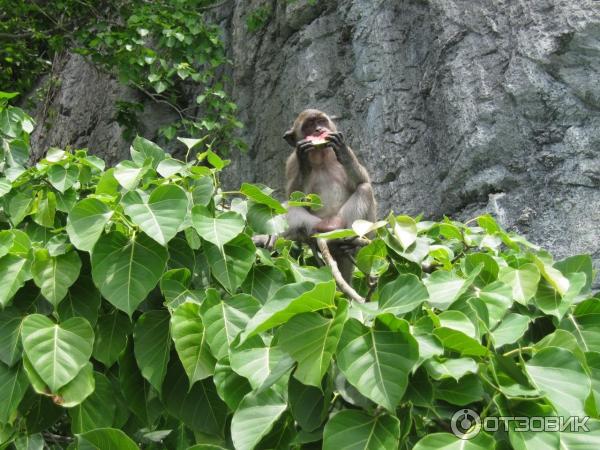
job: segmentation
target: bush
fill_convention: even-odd
[[[356,255],[355,289],[370,300],[363,304],[347,300],[337,289],[329,268],[315,268],[312,254],[281,238],[274,253],[254,247],[252,234],[282,231],[284,207],[263,187],[245,183],[238,192],[223,192],[217,175],[229,163],[208,150],[189,163],[173,159],[155,144],[138,136],[131,147],[131,159],[107,170],[102,160],[81,150],[50,149],[43,160],[31,167],[26,166],[31,119],[19,109],[7,105],[8,93],[0,97],[1,166],[0,187],[0,440],[17,448],[97,448],[101,449],[170,448],[323,448],[327,449],[456,448],[537,448],[543,443],[550,448],[590,448],[600,445],[600,300],[591,293],[593,274],[590,256],[575,256],[555,263],[550,255],[521,237],[502,230],[490,216],[481,216],[469,225],[446,219],[437,223],[392,215],[377,224],[358,222],[344,236],[360,235],[366,244]],[[521,431],[513,422],[507,430],[483,431],[466,442],[449,433],[452,415],[468,408],[485,416],[590,416],[587,433]],[[190,153],[199,140],[182,139]]]

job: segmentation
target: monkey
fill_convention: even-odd
[[[286,161],[286,194],[288,198],[293,191],[318,194],[324,207],[311,211],[303,207],[288,207],[287,217],[288,228],[284,235],[287,239],[307,242],[312,234],[326,232],[350,227],[355,220],[360,219],[376,221],[376,203],[373,190],[367,170],[361,165],[352,149],[347,145],[344,138],[328,115],[317,109],[306,109],[300,113],[283,137],[288,144],[294,149]],[[345,280],[351,284],[353,266],[351,258],[341,250],[341,246],[331,243],[331,250]],[[324,136],[325,144],[317,147],[314,142],[317,135]]]

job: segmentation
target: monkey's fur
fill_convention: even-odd
[[[346,144],[342,135],[328,115],[316,109],[307,109],[299,114],[292,126],[284,135],[284,139],[294,148],[286,163],[287,197],[294,191],[318,194],[324,206],[318,210],[310,211],[302,207],[288,207],[287,220],[289,227],[285,234],[287,238],[306,242],[312,234],[350,227],[355,220],[360,219],[376,221],[376,204],[369,176],[366,170],[359,162],[351,148]],[[346,281],[351,282],[353,266],[351,258],[332,242],[331,250]],[[329,144],[324,147],[316,148],[307,137],[326,130],[329,134],[325,139]]]

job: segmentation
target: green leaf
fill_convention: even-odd
[[[366,327],[355,319],[349,319],[346,323],[337,352],[337,360],[338,366],[349,382],[362,394],[390,411],[394,412],[404,393],[408,382],[408,376],[418,359],[418,347],[416,342],[409,332],[408,323],[389,314],[384,314],[377,318],[372,328]]]
[[[22,435],[17,438],[14,442],[15,448],[17,450],[44,450],[44,437],[39,433],[35,433],[37,434]]]
[[[140,167],[144,166],[147,160],[151,160],[151,166],[156,169],[160,161],[166,158],[166,153],[156,144],[140,136],[136,136],[130,148],[131,159]]]
[[[575,256],[569,257],[554,264],[554,267],[562,272],[566,276],[575,273],[583,272],[586,276],[586,282],[583,289],[583,292],[589,292],[591,288],[594,277],[593,272],[592,259],[590,255],[577,255]]]
[[[443,346],[448,349],[459,352],[463,356],[484,356],[488,354],[487,348],[481,345],[477,337],[477,333],[475,327],[465,314],[459,311],[446,311],[438,316],[440,321],[440,326],[433,331],[433,334],[441,341]]]
[[[387,248],[384,242],[380,239],[376,239],[366,246],[360,249],[356,256],[356,264],[359,270],[366,274],[373,276],[380,276],[387,270],[389,263],[387,259]]]
[[[125,212],[147,235],[155,240],[160,244],[164,246],[175,236],[180,226],[183,222],[187,214],[188,200],[187,196],[183,189],[175,185],[163,185],[158,187],[152,192],[147,201],[144,201],[137,191],[131,191],[124,196],[122,200]]]
[[[163,389],[163,398],[170,414],[184,422],[187,427],[194,431],[222,437],[228,413],[227,405],[219,398],[213,380],[204,380],[197,382],[190,388],[188,382],[188,377],[178,361],[175,357],[170,365]]]
[[[415,221],[411,217],[405,216],[398,216],[392,220],[393,224],[393,231],[394,235],[399,242],[402,246],[405,251],[416,241],[417,237],[417,226]]]
[[[272,266],[268,266],[254,265],[243,283],[242,288],[244,291],[249,293],[263,304],[280,288],[285,284],[285,276],[281,270]]]
[[[279,289],[262,307],[251,319],[241,336],[242,342],[251,336],[286,322],[292,317],[298,314],[320,310],[334,307],[335,282],[331,280],[329,281],[315,284],[311,282],[304,282],[289,284]]]
[[[55,164],[48,169],[48,180],[52,186],[60,192],[63,193],[74,185],[78,181],[79,173],[79,168],[73,164],[67,168],[61,165]]]
[[[174,309],[186,302],[201,303],[203,296],[202,292],[188,289],[191,280],[191,272],[187,269],[173,269],[164,273],[160,281],[160,288],[163,295],[169,308]],[[189,266],[194,267],[195,261]],[[171,257],[173,257],[173,252],[171,252]]]
[[[556,347],[549,347],[541,350],[532,357],[525,365],[527,373],[537,388],[541,390],[554,407],[559,415],[567,417],[574,416],[586,416],[584,408],[585,400],[591,391],[591,381],[581,364],[571,351]]]
[[[266,346],[252,347],[248,344],[245,346],[232,350],[230,358],[231,368],[240,375],[248,379],[253,389],[258,389],[272,381],[276,381],[292,368],[294,361],[283,349],[278,346]]]
[[[139,450],[139,448],[122,430],[111,428],[99,428],[77,435],[78,448],[82,450],[89,450],[93,449],[104,450]]]
[[[327,371],[332,360],[342,333],[343,328],[348,316],[348,302],[341,301],[332,320],[326,319],[316,312],[306,313],[295,316],[282,326],[279,331],[278,344],[294,358],[298,364],[294,377],[304,384],[321,388],[321,380]]]
[[[54,224],[55,217],[56,211],[56,195],[52,192],[48,191],[43,194],[40,193],[40,195],[37,199],[37,209],[33,215],[33,221],[43,227],[49,228],[53,228]]]
[[[446,433],[438,433],[430,434],[419,440],[413,448],[413,450],[489,450],[495,447],[494,439],[488,435],[481,432],[471,440],[464,440],[452,434]]]
[[[138,167],[133,161],[123,161],[115,166],[113,174],[114,177],[121,186],[126,190],[131,190],[135,189],[146,171],[146,167]]]
[[[176,159],[170,158],[166,158],[159,163],[156,169],[161,176],[165,178],[181,173],[188,172],[186,164]]]
[[[207,292],[207,298],[202,307],[203,310],[202,319],[206,326],[206,338],[215,357],[220,360],[220,359],[229,355],[229,349],[233,342],[240,332],[244,329],[251,318],[260,308],[260,304],[256,299],[249,295],[245,294],[239,294],[223,300],[215,299],[214,301]]]
[[[54,397],[54,402],[64,407],[69,408],[79,405],[95,391],[95,381],[92,363],[88,362],[73,380],[59,390],[58,395]]]
[[[73,245],[80,250],[86,251],[90,252],[100,236],[105,226],[112,216],[113,212],[104,202],[94,198],[87,198],[78,202],[71,210],[67,218],[66,230]]]
[[[94,336],[92,328],[85,319],[78,317],[71,318],[60,324],[55,324],[48,317],[38,314],[33,314],[24,318],[22,326],[22,338],[24,350],[36,371],[55,394],[60,388],[75,378],[90,358],[92,351]]]
[[[480,379],[477,375],[467,374],[458,381],[447,378],[437,383],[434,387],[434,391],[436,397],[454,405],[463,406],[479,401],[483,398],[484,392]]]
[[[89,396],[80,404],[74,407],[69,410],[69,415],[71,419],[71,431],[75,434],[83,433],[100,428],[113,426],[117,405],[115,401],[115,392],[109,380],[102,374],[98,372],[93,372],[95,389],[93,393]]]
[[[195,229],[202,238],[214,244],[221,250],[225,244],[231,241],[243,231],[245,224],[243,217],[238,213],[231,211],[223,213],[216,217],[212,217],[206,208],[199,206],[195,206],[192,210],[192,222]]]
[[[184,368],[189,378],[190,387],[197,381],[204,379],[213,375],[216,361],[210,351],[207,340],[207,331],[204,327],[201,318],[198,304],[187,302],[177,307],[171,317],[171,332],[175,347]]]
[[[430,298],[429,303],[434,307],[442,310],[446,309],[465,292],[472,282],[468,279],[462,278],[453,272],[448,272],[439,270],[431,274],[428,278],[424,279],[424,283],[427,289]]]
[[[16,308],[8,307],[0,311],[0,360],[9,367],[13,366],[21,359],[22,351],[21,337],[20,337],[23,315]]]
[[[279,215],[267,206],[263,204],[251,204],[246,215],[248,223],[255,233],[263,234],[278,235],[283,233],[287,227],[287,223],[284,215]]]
[[[399,315],[409,312],[413,310],[429,298],[428,291],[420,280],[414,274],[401,274],[391,282],[384,285],[379,294],[379,310],[382,312],[388,312]]]
[[[217,390],[219,397],[226,403],[230,410],[235,411],[244,397],[252,390],[252,388],[247,379],[237,374],[229,365],[229,358],[226,357],[218,361],[215,367],[215,373],[213,379],[214,384]]]
[[[0,280],[3,280],[0,284],[0,303],[3,307],[6,306],[19,289],[24,285],[25,281],[31,278],[30,271],[30,267],[31,265],[29,259],[20,257],[12,254],[8,254],[0,258]]]
[[[354,410],[342,410],[337,413],[327,422],[323,434],[323,450],[340,450],[353,449],[376,450],[386,450],[398,448],[400,436],[400,421],[394,416],[383,414],[374,417],[362,411]]]
[[[233,416],[231,424],[231,437],[236,450],[252,450],[271,429],[277,420],[285,410],[287,406],[284,400],[277,394],[270,389],[259,394],[250,393],[242,401]]]
[[[115,309],[109,313],[100,316],[95,328],[95,338],[93,352],[93,357],[109,368],[117,361],[120,355],[126,347],[128,338],[132,328],[131,322],[128,316]]]
[[[478,367],[476,362],[471,358],[455,358],[453,359],[447,359],[440,361],[431,360],[426,362],[425,366],[429,375],[436,380],[441,380],[445,378],[452,378],[458,381],[464,376],[470,373],[475,374],[478,372]]]
[[[133,335],[135,356],[139,367],[144,378],[146,378],[155,389],[160,392],[162,384],[166,374],[170,355],[170,338],[169,324],[170,316],[167,310],[153,310],[145,313],[138,319],[135,325]]]
[[[530,263],[522,265],[518,270],[511,267],[501,267],[499,273],[499,280],[512,287],[512,291],[513,299],[523,305],[527,305],[529,300],[535,295],[540,277],[540,273],[537,266]]]
[[[15,413],[29,386],[27,377],[22,366],[20,365],[10,368],[4,364],[0,363],[0,423],[5,424],[10,423],[14,417]]]
[[[479,297],[484,303],[488,311],[489,328],[492,329],[500,322],[513,303],[511,287],[501,282],[497,281],[483,288],[479,293]]]
[[[273,210],[277,214],[283,214],[287,211],[280,202],[275,199],[269,195],[265,193],[256,185],[247,183],[243,183],[240,189],[241,193],[247,196],[248,198],[256,203],[263,204],[267,206]]]
[[[322,425],[327,417],[331,406],[332,394],[332,389],[326,389],[324,393],[320,387],[307,386],[301,383],[292,377],[289,381],[288,388],[288,402],[293,416],[296,421],[304,431],[313,431]]]
[[[166,249],[142,233],[129,239],[124,235],[116,231],[102,236],[93,249],[91,261],[93,279],[103,296],[116,307],[131,316],[138,306],[158,283],[166,266],[168,255]]]
[[[255,260],[255,255],[256,249],[250,237],[244,234],[241,234],[227,244],[222,249],[207,242],[204,244],[205,253],[213,275],[229,293],[234,293],[244,280],[251,268]]]
[[[60,303],[57,310],[60,320],[64,321],[72,317],[80,316],[84,318],[93,326],[97,323],[98,313],[101,302],[101,297],[100,293],[94,284],[88,273],[81,276],[70,288],[65,298]]]
[[[497,349],[507,344],[511,344],[517,342],[526,332],[529,326],[530,317],[514,313],[509,313],[504,318],[497,328],[492,331],[492,335],[494,342],[494,347]]]
[[[41,249],[35,252],[35,258],[31,270],[35,284],[39,287],[42,294],[56,308],[60,302],[64,299],[67,294],[69,288],[77,279],[79,275],[81,267],[81,261],[76,251],[71,251],[65,254],[54,257],[50,256],[47,250]]]
[[[498,263],[494,259],[493,257],[488,254],[482,253],[473,253],[466,256],[464,260],[464,272],[468,275],[477,270],[477,275],[474,280],[475,285],[479,287],[484,287],[492,283],[497,280],[499,269]],[[477,268],[481,265],[481,269]]]

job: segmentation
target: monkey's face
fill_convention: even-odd
[[[336,126],[326,114],[318,110],[309,109],[302,112],[296,119],[291,129],[284,134],[284,138],[290,146],[295,147],[298,141],[302,140],[310,136],[321,134],[324,132],[333,132],[337,131]]]

